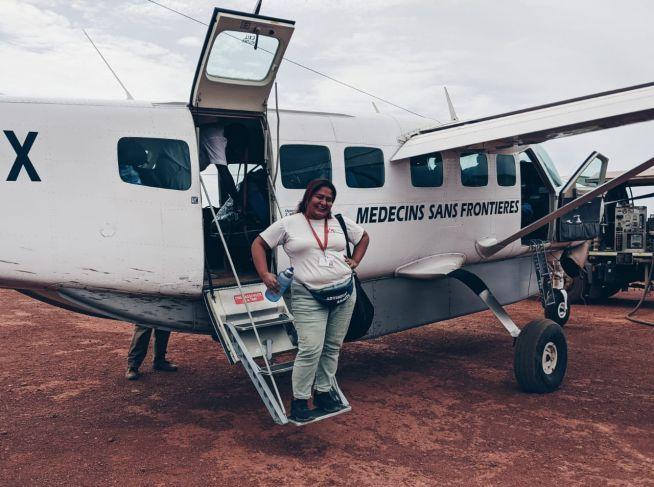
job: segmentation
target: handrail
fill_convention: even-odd
[[[264,347],[259,335],[249,306],[229,250],[223,233],[218,220],[209,195],[201,175],[200,176],[200,183],[208,202],[213,221],[216,225],[225,253],[227,257],[240,294],[255,335],[258,344],[262,352],[264,351]],[[275,393],[281,407],[282,411],[286,414],[283,401],[282,400],[268,360],[265,353],[261,354],[264,361],[267,371],[271,379]]]

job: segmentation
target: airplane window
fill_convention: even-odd
[[[120,138],[117,149],[119,174],[122,180],[128,183],[133,184],[166,189],[187,190],[191,187],[191,170],[190,155],[188,146],[184,141],[153,138]]]
[[[364,147],[346,147],[344,153],[346,182],[348,187],[357,188],[375,188],[384,186],[384,160],[383,153],[380,149]]]
[[[593,188],[598,186],[602,182],[601,177],[602,166],[603,166],[601,159],[595,159],[586,167],[578,177],[575,184],[584,186],[588,188]]]
[[[304,145],[283,145],[280,149],[280,164],[282,184],[285,188],[292,189],[305,189],[308,183],[314,179],[322,178],[331,180],[332,173],[330,153],[328,148],[324,146]]]
[[[208,76],[248,81],[262,81],[267,77],[279,45],[279,41],[275,38],[262,35],[257,36],[249,33],[234,31],[222,31],[217,36],[208,59],[206,71]]]
[[[488,185],[488,164],[486,155],[483,153],[462,153],[460,157],[461,177],[462,186],[475,187],[480,187]]]
[[[413,157],[412,156],[410,165],[411,169],[411,182],[414,187],[438,187],[443,185],[443,168],[442,155],[437,152]]]
[[[496,157],[497,181],[499,186],[514,186],[516,183],[516,168],[515,159],[513,155],[498,154]]]
[[[563,183],[561,178],[552,160],[546,150],[540,145],[534,145],[533,148],[543,163],[544,166],[553,183],[557,186],[561,186]]]

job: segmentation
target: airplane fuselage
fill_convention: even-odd
[[[1,99],[0,121],[8,139],[0,145],[0,172],[11,175],[1,182],[0,201],[3,225],[0,229],[0,286],[28,291],[55,304],[114,318],[186,331],[207,332],[207,320],[199,303],[205,280],[205,257],[200,176],[197,127],[192,113],[186,105],[133,102],[80,102],[76,101]],[[521,180],[516,147],[490,152],[478,150],[487,160],[485,184],[463,185],[460,151],[443,151],[440,184],[432,187],[417,187],[411,161],[388,162],[401,144],[400,138],[419,123],[381,114],[358,117],[339,114],[281,111],[278,138],[275,112],[269,113],[270,172],[274,174],[277,146],[282,154],[281,169],[274,188],[283,215],[293,213],[303,192],[284,171],[284,148],[320,149],[327,157],[332,179],[339,192],[334,209],[364,225],[372,242],[359,271],[379,309],[374,335],[434,321],[482,308],[471,293],[468,304],[458,303],[448,284],[432,279],[441,267],[456,264],[490,269],[489,281],[511,278],[510,287],[498,284],[503,302],[514,302],[536,292],[525,254],[528,248],[517,241],[489,259],[482,260],[474,245],[480,239],[506,236],[521,228]],[[180,140],[188,146],[191,163],[191,184],[187,190],[165,189],[125,183],[119,175],[118,144],[124,137]],[[354,187],[346,172],[345,153],[353,148],[366,148],[383,153],[381,187]],[[514,157],[516,166],[511,184],[499,184],[496,159],[499,154]],[[278,267],[285,268],[288,259],[278,248]],[[400,315],[390,310],[405,308],[404,303],[414,310]],[[215,178],[205,175],[208,186],[215,187]],[[270,219],[279,218],[274,210]]]

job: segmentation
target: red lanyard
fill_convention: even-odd
[[[320,240],[313,227],[308,217],[305,216],[307,221],[315,239],[317,242],[320,249],[325,253],[328,245],[328,225],[327,218],[324,219],[324,245]]]

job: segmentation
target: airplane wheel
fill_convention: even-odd
[[[565,298],[567,297],[562,290],[557,289],[553,289],[553,291],[555,302],[545,308],[545,317],[553,321],[562,327],[566,324],[570,316],[570,306],[569,301]]]
[[[555,391],[561,384],[564,378],[567,366],[567,343],[561,327],[550,319],[538,319],[530,322],[522,330],[516,341],[516,347],[514,359],[514,368],[515,376],[520,386],[525,392],[543,393]]]

